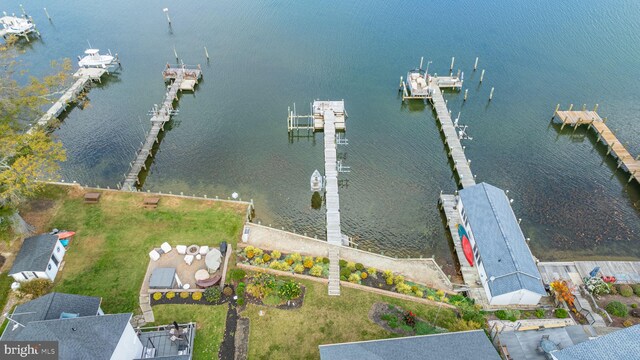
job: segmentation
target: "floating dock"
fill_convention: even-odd
[[[139,175],[142,170],[146,170],[146,161],[152,154],[152,149],[154,145],[158,140],[159,133],[164,129],[165,122],[166,124],[176,112],[173,107],[173,102],[178,100],[178,91],[194,91],[196,85],[202,76],[202,72],[200,66],[194,67],[188,67],[184,65],[180,65],[172,66],[168,65],[163,72],[163,77],[165,81],[170,83],[161,106],[153,108],[151,112],[151,120],[152,126],[146,137],[144,142],[136,153],[136,157],[130,165],[130,170],[125,176],[125,180],[119,188],[124,191],[136,191],[139,184]]]
[[[459,179],[459,185],[463,188],[475,185],[476,184],[474,176],[471,171],[470,166],[470,162],[466,157],[457,131],[452,121],[451,116],[446,103],[442,94],[441,87],[445,87],[454,86],[448,81],[442,81],[442,86],[440,84],[442,78],[434,77],[430,77],[429,85],[432,90],[432,94],[430,98],[431,103],[436,112],[438,121],[440,122],[440,129],[445,137],[445,144],[448,148],[448,156],[452,159],[454,167]]]
[[[567,125],[575,127],[582,125],[588,125],[589,129],[594,129],[597,134],[597,141],[602,143],[608,148],[607,155],[612,154],[617,160],[617,167],[626,170],[630,175],[628,182],[630,182],[634,179],[640,184],[640,156],[634,158],[616,137],[606,124],[606,118],[601,118],[596,111],[598,106],[592,111],[571,111],[558,111],[559,104],[554,114],[554,118],[557,117],[562,123],[561,130]]]
[[[33,131],[35,127],[47,127],[52,120],[57,118],[65,111],[69,104],[74,102],[78,99],[79,95],[87,89],[92,81],[100,82],[103,75],[108,74],[107,69],[97,68],[80,68],[73,76],[76,80],[73,84],[51,107],[37,122],[37,124],[29,130],[29,132]]]

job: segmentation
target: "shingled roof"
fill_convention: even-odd
[[[611,359],[622,360],[627,360],[638,359],[640,352],[640,325],[636,325],[631,327],[613,332],[593,340],[583,342],[579,344],[557,351],[551,353],[557,360],[607,360]]]
[[[468,220],[470,225],[472,234],[478,248],[484,268],[489,279],[488,283],[492,296],[496,296],[524,289],[528,290],[541,295],[546,295],[539,271],[534,262],[533,258],[505,192],[497,187],[484,183],[476,185],[460,190],[459,194]]]
[[[46,271],[49,260],[53,252],[58,239],[57,235],[46,234],[42,234],[25,239],[20,250],[15,259],[12,267],[9,273],[10,275],[25,271]]]

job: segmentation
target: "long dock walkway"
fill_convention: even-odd
[[[479,304],[485,308],[488,306],[488,299],[481,283],[478,271],[474,267],[470,266],[465,257],[462,248],[461,240],[458,233],[457,225],[462,223],[459,213],[455,208],[457,202],[454,195],[440,194],[439,203],[446,217],[447,227],[452,237],[456,255],[460,266],[460,270],[464,283],[468,289],[468,295],[472,298]]]
[[[459,179],[459,185],[463,188],[472,186],[476,184],[475,180],[470,168],[470,163],[466,157],[457,132],[452,120],[441,90],[437,78],[431,77],[428,85],[432,88],[431,103],[436,111],[438,119],[440,123],[440,128],[445,137],[445,143],[449,149],[448,154],[453,161],[455,170]],[[449,87],[447,82],[447,87]]]
[[[553,117],[557,117],[562,123],[561,129],[566,125],[568,125],[576,127],[580,125],[587,125],[595,130],[598,136],[597,141],[606,145],[608,149],[607,154],[611,154],[618,160],[618,168],[623,167],[630,175],[628,182],[630,182],[634,179],[640,184],[640,156],[634,158],[616,137],[606,124],[606,119],[601,118],[596,111],[556,111]]]
[[[97,68],[80,68],[73,76],[76,80],[50,108],[45,114],[40,117],[35,126],[30,129],[29,132],[33,131],[35,127],[47,127],[52,120],[58,118],[66,109],[69,104],[77,100],[80,94],[87,88],[91,81],[96,81],[100,82],[103,75],[108,73],[107,69]]]
[[[121,187],[122,191],[136,191],[139,180],[139,175],[142,170],[146,170],[146,162],[149,156],[152,156],[152,150],[154,145],[158,140],[159,133],[164,129],[165,123],[169,121],[172,115],[176,113],[173,107],[173,103],[178,99],[178,92],[182,90],[194,91],[198,80],[202,77],[202,73],[199,67],[195,68],[189,68],[183,65],[174,67],[168,66],[163,72],[163,78],[167,81],[171,82],[161,106],[153,109],[151,120],[152,126],[146,137],[144,142],[137,152],[134,161],[130,164],[130,168]]]

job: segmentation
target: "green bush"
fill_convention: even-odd
[[[46,294],[50,292],[53,286],[53,284],[50,280],[46,279],[34,279],[29,281],[23,282],[20,285],[20,291],[25,294],[29,294],[32,295],[33,299],[37,298]]]
[[[349,268],[345,267],[340,270],[340,275],[348,278],[351,274],[351,270]]]
[[[394,279],[394,283],[397,284],[404,283],[405,277],[401,275],[396,275]]]
[[[348,280],[349,282],[359,284],[361,279],[359,275],[357,273],[353,273],[349,275]]]
[[[181,292],[180,292],[179,296],[183,299],[187,299],[190,295],[190,293],[185,291]]]
[[[495,312],[495,316],[499,318],[497,319],[504,320],[515,321],[519,319],[521,315],[520,311],[516,310],[499,310]]]
[[[620,285],[618,289],[619,294],[623,296],[624,297],[630,297],[632,296],[634,292],[631,286],[630,286],[626,284],[622,284],[624,285]]]
[[[347,262],[346,267],[350,269],[353,273],[356,269],[356,263],[354,262]]]
[[[301,274],[303,273],[305,269],[303,265],[301,264],[296,264],[293,269],[295,273]]]
[[[555,309],[554,313],[556,317],[556,318],[563,319],[568,317],[569,315],[566,309],[562,308],[559,308]]]
[[[318,277],[322,277],[323,271],[323,267],[320,265],[315,265],[310,269],[309,273],[310,275]]]
[[[360,263],[356,263],[355,265],[355,269],[359,271],[362,271],[364,269],[364,265]]]
[[[277,250],[275,250],[271,252],[271,255],[272,259],[277,260],[279,260],[281,256],[281,252]]]
[[[346,277],[341,275],[340,278],[341,281],[346,281],[349,279]]]
[[[242,269],[231,269],[229,272],[229,279],[233,281],[238,281],[243,280],[246,276],[246,272]]]
[[[540,308],[537,308],[535,312],[535,316],[540,319],[545,317],[545,313],[544,309]]]
[[[195,301],[200,301],[202,298],[202,292],[193,292],[192,295],[192,299]]]
[[[633,287],[632,288],[635,294],[635,295],[640,297],[640,284],[635,284],[631,286]]]
[[[638,306],[638,304],[634,303],[632,305],[631,303],[631,308],[636,309]]]
[[[207,302],[212,303],[216,303],[220,300],[221,296],[221,290],[216,286],[215,286],[207,288],[204,292],[204,296]]]
[[[476,307],[475,305],[471,304],[465,302],[460,304],[459,309],[462,314],[462,318],[466,321],[471,321],[480,324],[484,324],[486,321],[484,312],[482,311],[480,307]]]
[[[341,268],[343,268],[347,266],[347,261],[345,260],[340,259],[339,262],[340,269]]]
[[[236,302],[238,306],[243,306],[245,302],[245,299],[243,298],[238,298]]]
[[[301,288],[299,284],[293,281],[289,280],[280,285],[278,289],[278,295],[286,300],[294,299],[300,296],[301,292]]]
[[[330,262],[329,258],[325,257],[323,257],[322,262],[325,264],[329,264]]]
[[[494,313],[497,318],[501,320],[506,320],[508,316],[506,310],[499,310]]]
[[[605,308],[608,313],[614,316],[620,317],[624,317],[628,315],[628,310],[626,305],[618,301],[612,301],[607,304]]]
[[[290,259],[293,260],[294,264],[296,262],[301,262],[302,260],[302,256],[298,253],[294,253],[290,255]]]
[[[166,293],[165,297],[170,300],[174,298],[175,298],[176,293],[174,291],[170,291]]]
[[[156,301],[160,300],[163,296],[163,294],[159,292],[155,292],[153,295],[153,299]]]
[[[609,283],[608,285],[609,289],[609,293],[613,295],[617,295],[618,293],[617,287],[613,284]]]

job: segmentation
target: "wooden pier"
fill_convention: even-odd
[[[634,158],[616,137],[606,124],[606,118],[601,118],[596,111],[597,107],[592,111],[585,111],[583,106],[583,111],[559,111],[559,104],[554,114],[554,118],[557,117],[562,123],[561,130],[567,125],[575,127],[582,125],[588,125],[589,129],[594,129],[597,134],[597,141],[603,143],[608,148],[607,155],[612,154],[617,160],[617,167],[626,170],[630,175],[628,182],[630,182],[634,179],[640,184],[640,156]]]
[[[476,183],[470,168],[470,162],[466,157],[457,132],[452,120],[441,90],[440,78],[436,77],[431,77],[429,82],[432,89],[432,95],[430,99],[433,107],[436,111],[438,120],[440,123],[440,129],[445,137],[445,144],[448,148],[448,156],[452,159],[454,167],[459,179],[459,185],[463,188],[475,185]],[[443,82],[445,87],[452,86],[449,82]]]
[[[103,75],[109,73],[107,69],[97,68],[80,68],[73,76],[76,80],[72,85],[50,108],[37,122],[29,131],[29,132],[33,131],[35,127],[47,127],[52,120],[57,118],[66,110],[67,106],[77,100],[80,94],[84,92],[89,86],[92,80],[100,82]]]
[[[166,124],[176,112],[173,107],[173,102],[178,100],[178,91],[194,91],[197,83],[202,76],[202,72],[200,66],[194,67],[188,67],[184,65],[170,66],[168,64],[163,73],[164,80],[170,82],[164,99],[161,105],[152,109],[151,116],[151,120],[152,126],[144,141],[136,154],[136,158],[130,165],[130,171],[125,175],[125,179],[120,189],[126,191],[136,191],[139,184],[139,175],[142,170],[146,170],[146,162],[149,156],[152,156],[152,149],[154,145],[158,140],[159,133],[164,129],[165,122]]]
[[[474,299],[476,302],[484,307],[488,306],[488,300],[484,289],[481,284],[479,274],[476,268],[469,265],[463,251],[460,237],[458,232],[457,225],[462,223],[459,213],[456,209],[457,202],[455,195],[440,194],[439,204],[445,215],[447,223],[446,226],[450,233],[452,238],[462,277],[470,297]]]

